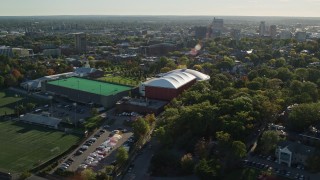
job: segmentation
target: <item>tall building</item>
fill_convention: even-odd
[[[224,27],[224,21],[225,20],[221,19],[214,18],[212,25],[213,25],[213,29],[216,30],[222,31]]]
[[[195,37],[199,39],[201,39],[206,38],[207,32],[207,27],[203,26],[198,26],[196,27],[195,28]]]
[[[270,28],[270,34],[271,38],[276,38],[277,34],[277,26],[275,25],[271,25]]]
[[[75,47],[77,52],[79,53],[83,53],[85,54],[87,49],[87,45],[86,34],[84,33],[75,33]]]
[[[217,37],[221,36],[222,33],[224,28],[224,20],[222,19],[214,18],[214,19],[212,23],[212,35],[213,37]]]
[[[264,36],[265,34],[266,29],[265,22],[266,21],[261,21],[260,23],[259,30],[259,34],[260,36]]]

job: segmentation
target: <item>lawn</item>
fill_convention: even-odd
[[[124,84],[124,85],[137,86],[139,83],[139,81],[134,79],[129,78],[120,76],[114,76],[110,74],[107,75],[103,77],[97,79],[99,80],[113,83]]]
[[[0,91],[0,116],[7,114],[7,115],[15,113],[14,112],[14,106],[18,104],[18,103],[24,98],[17,95],[17,96],[11,92],[7,91]]]
[[[0,143],[1,141],[0,150],[0,170],[8,172],[21,172],[25,170],[29,170],[59,155],[64,152],[79,141],[81,137],[73,135],[67,135],[62,132],[45,128],[38,126],[25,124],[21,123],[17,123],[12,121],[0,121]]]

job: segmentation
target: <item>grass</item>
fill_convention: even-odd
[[[25,124],[11,121],[0,121],[0,140],[1,144],[0,157],[0,170],[7,172],[20,172],[31,169],[59,155],[70,148],[70,147],[78,142],[81,138],[80,136],[68,135],[62,132],[41,127],[38,126]]]
[[[139,81],[134,79],[129,78],[120,76],[114,76],[110,74],[107,75],[103,77],[97,79],[103,81],[108,82],[121,84],[133,86],[137,86],[139,83]]]
[[[12,114],[14,113],[14,107],[18,104],[23,100],[23,97],[17,96],[14,93],[7,90],[4,90],[0,91],[0,116]]]
[[[68,88],[87,92],[95,94],[99,94],[107,96],[110,95],[124,91],[130,90],[131,88],[132,87],[108,83],[79,78],[73,77],[69,78],[56,80],[47,83],[50,84]]]

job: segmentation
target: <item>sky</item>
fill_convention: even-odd
[[[233,16],[237,15],[242,16],[278,16],[311,17],[320,17],[320,0],[0,0],[0,16],[31,16],[54,15],[210,15]]]

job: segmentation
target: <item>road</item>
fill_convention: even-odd
[[[156,149],[157,148],[155,140],[151,140],[145,148],[141,149],[139,153],[136,156],[132,164],[134,164],[134,167],[130,170],[132,171],[129,170],[123,178],[125,180],[132,180],[134,179],[139,180],[141,179],[146,180],[150,179],[150,176],[148,172],[152,157],[153,157],[153,153]]]

